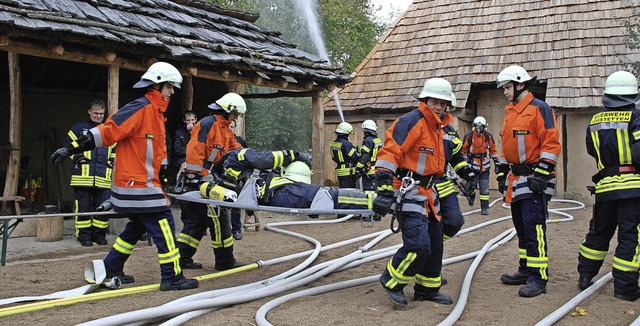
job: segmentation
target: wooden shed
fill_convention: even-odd
[[[380,39],[378,43],[352,75],[353,79],[347,86],[339,91],[339,101],[347,121],[351,122],[356,130],[355,144],[362,138],[359,124],[366,119],[376,119],[383,135],[386,126],[400,115],[416,107],[417,103],[412,94],[419,93],[426,79],[433,77],[445,78],[452,83],[457,99],[457,109],[453,114],[459,118],[459,132],[462,136],[467,132],[474,117],[480,115],[485,117],[498,142],[506,101],[501,91],[496,89],[495,77],[503,68],[515,64],[523,66],[530,74],[538,76],[538,83],[532,89],[536,97],[543,99],[556,111],[562,135],[563,150],[562,159],[557,169],[559,177],[558,195],[582,199],[590,197],[585,187],[591,183],[591,175],[597,171],[593,159],[586,154],[584,139],[589,117],[601,107],[601,97],[606,77],[613,72],[623,69],[623,61],[639,61],[638,50],[629,50],[625,44],[626,29],[622,21],[631,18],[637,5],[634,1],[582,0],[488,1],[464,0],[453,1],[435,0],[415,0],[408,9]],[[333,97],[327,97],[325,107],[328,134],[340,120]],[[333,168],[332,162],[326,162],[325,169]]]
[[[0,66],[1,87],[0,118],[0,174],[3,178],[4,196],[15,195],[29,173],[44,178],[45,202],[72,200],[69,185],[69,164],[56,168],[48,164],[48,157],[55,148],[63,145],[64,137],[72,124],[85,118],[90,100],[97,98],[106,100],[109,113],[113,113],[122,105],[142,95],[131,88],[150,64],[159,61],[167,61],[178,67],[184,77],[183,87],[173,97],[167,114],[169,129],[180,123],[182,110],[192,108],[202,115],[209,114],[205,106],[229,91],[242,93],[244,85],[257,85],[273,89],[267,97],[282,96],[313,97],[315,126],[323,131],[323,92],[345,84],[351,78],[339,68],[316,56],[300,50],[293,44],[281,38],[279,32],[255,25],[259,15],[223,9],[198,0],[9,0],[0,2],[0,60],[8,63]],[[314,144],[318,144],[317,152],[322,152],[324,141],[321,136],[314,136]],[[317,155],[316,164],[321,165],[322,155]]]

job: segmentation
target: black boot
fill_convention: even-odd
[[[636,292],[626,293],[627,294],[617,293],[618,292],[614,291],[614,297],[621,300],[628,301],[634,301],[640,298],[640,290],[636,290]]]
[[[416,291],[414,295],[414,301],[432,301],[441,304],[447,305],[451,305],[453,302],[452,298],[448,295],[442,293],[438,291],[420,292]]]
[[[528,279],[528,275],[524,274],[519,271],[515,272],[517,273],[511,274],[503,274],[500,279],[502,283],[510,285],[522,285],[526,283]]]
[[[223,271],[235,268],[241,267],[246,265],[247,264],[237,261],[236,260],[233,264],[224,266],[225,265],[221,266],[216,265],[215,268],[216,270]]]
[[[546,293],[546,285],[544,284],[539,283],[535,282],[527,282],[526,284],[521,287],[519,291],[519,295],[522,297],[535,297],[541,294]]]
[[[391,289],[390,289],[384,285],[384,284],[381,279],[380,282],[382,286],[385,290],[387,294],[388,297],[395,307],[399,309],[406,309],[408,306],[408,301],[402,289],[397,290]]]
[[[482,202],[481,200],[481,215],[488,215],[489,205],[488,201],[483,200]]]
[[[201,263],[194,262],[193,259],[189,258],[184,258],[186,259],[180,259],[179,263],[182,269],[202,269],[203,267]]]
[[[167,281],[162,281],[160,285],[160,290],[163,291],[186,290],[198,288],[199,284],[198,280],[194,279],[188,279],[181,275],[179,279],[175,280]]]
[[[108,269],[106,271],[106,277],[109,278],[118,277],[120,280],[122,284],[130,284],[135,282],[133,281],[135,281],[133,276],[124,274],[124,272],[122,271],[115,272]]]
[[[580,290],[584,290],[591,286],[593,283],[593,282],[591,277],[583,276],[581,275],[579,278],[578,282],[578,286]]]

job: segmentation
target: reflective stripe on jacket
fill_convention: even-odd
[[[443,124],[447,124],[443,127],[444,135],[444,139],[443,146],[446,163],[450,163],[454,170],[457,171],[461,168],[468,165],[461,151],[463,145],[456,130],[452,124],[454,119],[452,115],[447,112],[443,119]],[[446,198],[446,197],[455,193],[455,188],[453,182],[447,178],[446,172],[442,176],[435,181],[434,187],[435,186],[440,199]]]
[[[75,164],[72,168],[72,173],[70,187],[92,187],[104,189],[110,189],[113,170],[113,163],[115,159],[115,145],[107,147],[101,147],[70,156],[75,162],[83,159],[87,163],[79,164]],[[90,120],[84,120],[73,125],[66,138],[66,144],[69,144],[84,135],[88,133],[90,129],[94,128],[97,124]]]
[[[336,173],[338,177],[345,176],[349,176],[353,173],[351,168],[355,166],[358,160],[358,155],[357,151],[355,147],[349,140],[347,135],[339,135],[330,145],[330,149],[331,155],[332,160],[337,163],[336,169]]]
[[[443,146],[443,139],[442,122],[438,116],[421,101],[418,108],[399,117],[386,132],[383,146],[378,153],[378,159],[376,163],[376,169],[387,169],[395,174],[397,169],[405,169],[424,176],[433,175],[441,176],[445,170],[445,158]],[[419,201],[428,200],[432,212],[436,212],[432,188],[417,187],[408,192],[404,199]],[[400,189],[401,180],[394,177],[394,189]]]
[[[193,136],[187,145],[186,160],[186,169],[190,171],[197,171],[201,172],[203,176],[208,175],[212,166],[220,161],[223,156],[228,152],[242,147],[237,141],[232,131],[229,127],[230,121],[226,119],[221,115],[217,115],[208,116],[199,121],[192,129]]]
[[[498,155],[495,140],[492,134],[487,131],[484,131],[479,134],[475,131],[471,131],[464,136],[462,151],[463,154],[471,158],[470,161],[475,172],[482,172],[490,170],[492,159],[497,159]],[[487,156],[487,147],[489,152]]]
[[[379,149],[383,146],[382,141],[376,133],[367,133],[364,138],[362,144],[359,148],[358,152],[360,157],[356,166],[358,168],[368,167],[369,169],[368,174],[373,174],[375,170],[374,169],[375,163],[377,159]]]
[[[536,164],[543,159],[556,164],[562,149],[554,110],[546,103],[533,97],[533,93],[528,93],[519,103],[512,102],[505,107],[506,113],[500,134],[502,141],[502,154],[501,163],[518,164]],[[527,184],[527,176],[515,176],[511,172],[508,176],[508,185],[505,199],[507,203],[521,199],[534,197]],[[556,181],[555,177],[547,181],[547,189],[545,193],[552,196]]]
[[[169,102],[165,101],[161,93],[154,89],[150,89],[144,96],[127,104],[107,119],[105,123],[90,130],[94,137],[96,147],[109,146],[117,142],[118,152],[113,178],[113,185],[111,189],[111,200],[115,210],[120,213],[130,213],[155,212],[167,210],[169,206],[169,202],[161,186],[158,174],[161,166],[167,163],[167,158],[165,132],[165,119],[163,114],[166,110]]]
[[[593,116],[587,129],[586,145],[588,154],[595,158],[598,171],[609,170],[625,170],[618,167],[626,166],[628,170],[636,170],[632,173],[607,173],[596,183],[596,201],[606,201],[630,198],[640,197],[640,170],[633,165],[631,146],[640,140],[640,111],[636,109],[634,104],[625,107],[615,108],[605,108],[604,112],[597,113]]]

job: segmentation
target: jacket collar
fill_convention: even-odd
[[[163,96],[161,92],[153,88],[149,88],[146,95],[145,95],[151,102],[152,103],[159,108],[159,111],[163,113],[166,112],[169,102],[170,101],[165,101]]]
[[[422,114],[430,125],[436,125],[439,129],[443,124],[443,123],[439,116],[432,110],[423,102],[420,102],[418,108],[418,109]],[[446,115],[445,113],[445,117],[446,119]]]
[[[505,108],[505,110],[509,110],[513,109],[514,110],[518,113],[520,113],[532,102],[534,98],[533,94],[530,91],[522,100],[516,103],[514,102],[510,102]]]
[[[227,126],[226,127],[230,126],[231,121],[227,120],[224,116],[218,114],[214,114],[214,116],[216,120],[216,122],[223,126]]]

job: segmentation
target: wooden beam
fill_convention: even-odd
[[[21,147],[21,133],[22,95],[21,82],[20,59],[19,54],[12,52],[8,52],[9,90],[10,99],[9,140],[11,148],[6,174],[4,191],[3,192],[3,197],[16,196],[18,189],[18,181],[20,165]],[[8,207],[5,201],[2,208],[3,213],[7,213]]]
[[[191,66],[186,69],[189,74],[189,75],[193,76],[197,76],[198,74],[198,68],[194,67],[195,66]]]
[[[64,46],[58,44],[51,47],[51,53],[55,55],[62,56],[65,52]]]
[[[294,98],[305,97],[312,97],[316,95],[318,91],[304,92],[299,92],[279,91],[269,93],[260,93],[244,94],[243,97],[246,98],[273,98],[290,97]]]
[[[5,46],[9,45],[10,41],[9,35],[3,34],[1,35],[0,36],[0,46]]]
[[[183,112],[187,110],[192,110],[194,94],[193,85],[193,81],[191,76],[186,76],[183,78],[183,82],[181,86],[181,90],[183,95],[182,106],[182,110]]]
[[[312,165],[314,172],[312,176],[312,183],[317,184],[324,185],[325,176],[326,174],[324,169],[325,165],[325,138],[324,136],[325,132],[324,109],[324,97],[322,92],[318,92],[312,99],[312,152],[313,156]]]
[[[111,51],[107,51],[106,53],[105,51],[105,56],[104,56],[107,62],[112,62],[117,58],[117,54],[115,52]]]
[[[110,116],[116,112],[119,108],[119,67],[115,65],[109,65],[108,68],[108,89],[107,93],[108,97],[107,99],[108,115]]]
[[[65,51],[63,56],[54,55],[48,47],[26,42],[17,41],[12,38],[5,46],[0,36],[0,51],[15,52],[15,53],[44,58],[99,65],[116,65],[123,69],[134,71],[146,71],[149,65],[159,59],[155,58],[147,59],[144,64],[138,60],[134,60],[127,58],[117,57],[112,61],[108,61],[103,53],[97,54],[82,52]],[[199,78],[230,82],[237,82],[243,84],[252,84],[250,76],[241,76],[236,74],[232,74],[230,70],[217,70],[220,68],[211,66],[210,69],[202,69],[206,66],[199,66],[197,74]],[[326,88],[321,85],[314,85],[313,81],[304,80],[297,83],[284,82],[276,80],[269,80],[263,79],[261,86],[270,88],[283,89],[291,91],[320,91]],[[189,72],[184,72],[185,76]],[[168,58],[162,60],[171,60]]]

